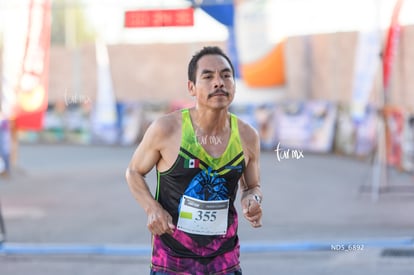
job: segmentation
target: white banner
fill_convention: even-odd
[[[102,142],[111,144],[117,142],[118,136],[117,118],[116,101],[114,93],[109,61],[109,57],[107,47],[103,42],[97,40],[96,45],[97,77],[97,90],[96,103],[95,103],[92,115],[92,124],[93,134],[97,142]]]
[[[371,92],[373,89],[373,85],[375,80],[375,76],[379,68],[380,62],[381,40],[379,31],[372,31],[370,32],[359,32],[355,58],[354,80],[352,94],[351,112],[352,116],[355,121],[362,121],[364,118],[366,113],[366,109]]]

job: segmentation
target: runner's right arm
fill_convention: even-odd
[[[134,153],[126,171],[126,180],[131,192],[146,213],[148,218],[147,222],[147,226],[150,232],[155,235],[161,235],[165,233],[172,234],[174,227],[171,216],[154,198],[145,180],[145,175],[150,172],[161,158],[159,145],[163,143],[159,141],[164,137],[161,123],[156,121],[149,127],[140,143]]]

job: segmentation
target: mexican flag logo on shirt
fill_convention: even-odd
[[[200,163],[199,159],[185,159],[184,162],[184,168],[199,168],[199,161]]]

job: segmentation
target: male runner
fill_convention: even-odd
[[[151,274],[219,274],[224,275],[241,274],[239,242],[237,233],[238,217],[234,204],[238,188],[241,190],[241,203],[244,216],[254,228],[261,227],[262,210],[261,205],[262,196],[259,179],[259,158],[260,148],[258,134],[252,127],[239,119],[228,110],[235,95],[234,68],[229,58],[217,47],[205,47],[191,58],[188,68],[188,93],[195,98],[195,107],[172,112],[154,121],[148,129],[133,156],[126,172],[126,178],[131,192],[148,215],[147,226],[153,236],[153,250],[151,264]],[[157,172],[157,185],[155,197],[153,197],[144,177],[155,165]]]

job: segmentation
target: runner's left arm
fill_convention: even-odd
[[[261,203],[263,196],[260,186],[260,173],[259,169],[260,149],[260,141],[257,132],[249,126],[245,126],[243,130],[245,139],[244,142],[244,151],[247,160],[245,172],[240,180],[240,188],[242,193],[241,202],[244,216],[250,223],[255,228],[262,226],[262,210]]]

